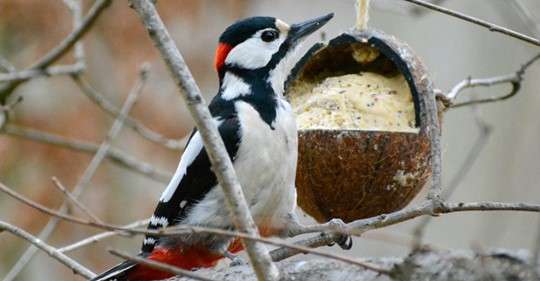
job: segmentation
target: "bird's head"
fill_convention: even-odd
[[[279,19],[271,17],[253,17],[238,21],[227,28],[219,38],[219,44],[216,50],[215,59],[215,67],[221,80],[222,80],[227,72],[257,71],[269,76],[277,74],[282,76],[287,74],[294,65],[296,56],[295,53],[296,48],[303,39],[317,30],[329,21],[333,17],[333,13],[324,16],[299,23],[290,25]],[[286,78],[274,80],[284,80]]]

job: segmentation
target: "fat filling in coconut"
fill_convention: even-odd
[[[317,84],[302,82],[297,82],[289,91],[289,98],[296,115],[299,129],[324,129],[371,130],[409,132],[419,132],[415,125],[415,111],[411,93],[408,85],[403,75],[397,75],[393,77],[388,77],[370,72],[364,72],[356,74],[350,74],[341,76],[329,77]]]

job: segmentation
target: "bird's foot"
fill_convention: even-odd
[[[346,233],[347,224],[340,219],[334,219],[336,218],[332,219],[326,223],[322,224],[325,228],[329,228],[329,229],[337,234],[336,239],[334,239],[334,242],[338,244],[341,248],[345,250],[349,250],[352,248],[353,242],[352,238],[350,235],[344,234],[342,233]],[[328,245],[331,246],[335,243],[332,243]]]
[[[333,246],[335,242],[337,244],[338,244],[339,247],[344,250],[349,250],[352,248],[353,244],[353,240],[351,236],[349,235],[338,234],[334,240],[334,242],[329,243],[328,246]]]
[[[346,234],[347,227],[346,223],[339,219],[332,219],[327,222],[322,224],[308,225],[304,225],[300,224],[298,220],[294,214],[290,214],[288,220],[287,227],[283,235],[283,236],[288,237],[293,237],[302,234],[317,232],[326,233],[336,233],[336,239],[328,245],[332,247],[334,243],[338,244],[342,249],[347,250],[352,249],[353,241],[351,236]]]
[[[231,261],[229,265],[231,267],[233,267],[247,264],[247,262],[242,258],[238,255],[232,254],[231,252],[227,251],[226,250],[223,254],[223,256]]]

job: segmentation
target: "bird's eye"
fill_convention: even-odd
[[[266,42],[270,42],[275,40],[278,36],[278,33],[274,30],[266,30],[268,31],[264,31],[261,35],[261,39]]]

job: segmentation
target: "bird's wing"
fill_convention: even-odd
[[[217,183],[216,175],[212,172],[210,161],[204,148],[202,139],[198,131],[194,131],[188,143],[175,173],[169,184],[163,193],[155,210],[148,227],[150,229],[157,229],[178,224],[185,216],[191,207],[203,198]],[[240,139],[239,133],[240,125],[237,117],[234,116],[217,122],[219,132],[225,144],[227,152],[233,161],[237,152]],[[159,237],[148,235],[144,240],[142,248],[142,252],[147,253],[151,252],[158,241]]]

